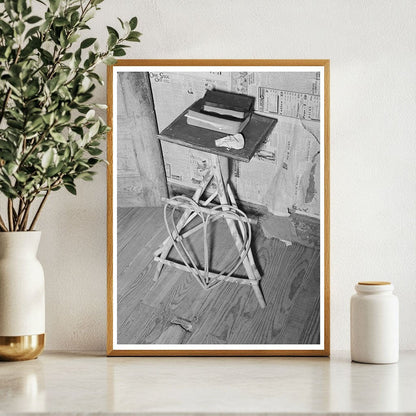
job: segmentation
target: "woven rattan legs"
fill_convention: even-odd
[[[235,198],[230,186],[225,185],[228,181],[228,159],[211,154],[211,171],[206,174],[191,200],[185,197],[177,197],[165,202],[172,207],[184,209],[182,215],[176,223],[173,219],[170,227],[165,208],[165,220],[169,235],[155,253],[154,259],[158,262],[154,278],[157,281],[164,264],[170,266],[189,271],[204,288],[208,289],[219,283],[228,282],[251,285],[261,308],[265,307],[265,301],[260,288],[260,275],[255,264],[252,252],[250,247],[251,237],[250,221],[244,213],[238,209]],[[228,274],[210,272],[207,268],[208,261],[207,256],[207,245],[206,228],[208,223],[216,220],[220,217],[224,218],[232,236],[239,256]],[[183,244],[183,240],[193,233],[200,230],[204,230],[204,245],[205,265],[204,270],[199,270]],[[205,201],[199,201],[210,181],[215,180],[217,191]],[[174,245],[184,263],[167,260],[169,253]],[[242,263],[249,279],[231,276],[241,263]],[[185,226],[191,222],[197,216],[202,217],[202,222],[190,230],[181,233]],[[207,206],[217,196],[221,204],[211,208]]]

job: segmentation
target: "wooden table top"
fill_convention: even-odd
[[[233,159],[239,160],[245,162],[249,162],[262,143],[266,141],[272,130],[277,123],[277,119],[267,117],[254,113],[250,121],[246,126],[241,133],[244,136],[245,144],[243,149],[228,149],[224,147],[216,147],[215,140],[219,139],[227,135],[226,134],[194,126],[188,125],[185,116],[189,110],[199,111],[202,99],[197,101],[188,108],[167,127],[162,131],[158,137],[159,139],[198,150],[211,153]]]

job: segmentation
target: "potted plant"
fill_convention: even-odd
[[[98,63],[115,64],[117,56],[123,56],[128,42],[139,42],[140,33],[136,31],[137,17],[124,22],[120,18],[121,30],[109,27],[106,49],[100,50],[95,38],[84,36],[89,30],[88,23],[103,0],[37,0],[36,12],[28,0],[0,0],[0,359],[16,360],[34,358],[42,351],[44,342],[44,285],[43,270],[36,257],[41,232],[35,230],[38,219],[50,194],[63,188],[75,195],[77,180],[93,180],[94,166],[102,161],[100,144],[105,139],[108,127],[95,111],[106,106],[90,103],[97,83],[104,84],[96,70]]]

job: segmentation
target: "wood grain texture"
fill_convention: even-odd
[[[160,197],[167,197],[167,188],[163,161],[159,142],[156,138],[158,133],[156,119],[154,111],[152,95],[147,72],[126,72],[118,74],[118,78],[117,140],[118,162],[117,175],[118,193],[117,191],[118,206],[161,206]]]
[[[250,287],[231,283],[223,283],[210,290],[204,290],[190,273],[168,267],[164,268],[158,281],[154,282],[152,278],[155,267],[152,254],[164,236],[163,209],[132,208],[119,211],[119,229],[123,231],[119,237],[118,277],[118,335],[120,343],[142,344],[165,343],[203,344],[209,342],[228,344],[314,344],[320,341],[320,284],[319,251],[295,244],[289,247],[277,240],[265,238],[259,226],[254,226],[253,246],[257,255],[256,261],[263,275],[262,286],[268,307],[261,309]],[[208,237],[211,247],[212,267],[222,271],[238,253],[224,219],[211,224]],[[195,253],[201,253],[203,244],[202,234],[194,233],[189,239],[188,244]],[[188,322],[190,327],[186,329],[175,324],[176,320]],[[169,259],[181,260],[173,249]],[[245,275],[241,265],[236,274]]]

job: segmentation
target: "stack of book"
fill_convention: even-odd
[[[250,120],[254,107],[254,97],[228,92],[216,90],[208,90],[202,100],[200,109],[190,110],[186,113],[187,124],[215,131],[222,132],[226,134],[236,134],[241,132]]]

